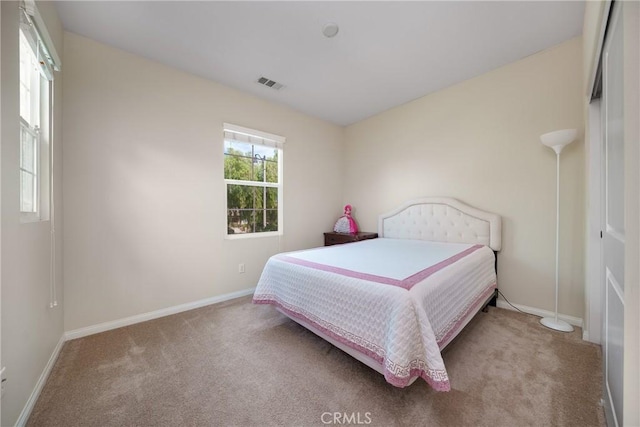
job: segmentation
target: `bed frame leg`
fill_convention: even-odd
[[[498,291],[497,288],[494,292],[493,296],[489,301],[482,309],[483,312],[488,312],[488,308],[489,306],[496,307],[497,305],[497,301]]]

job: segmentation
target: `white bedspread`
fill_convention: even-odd
[[[292,317],[303,320],[330,337],[372,358],[382,365],[386,380],[396,386],[404,388],[415,375],[421,377],[437,390],[447,391],[451,388],[440,350],[457,334],[496,287],[493,252],[486,246],[398,239],[379,238],[360,242],[276,255],[269,260],[258,283],[253,299],[254,303],[274,304]]]

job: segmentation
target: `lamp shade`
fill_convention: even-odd
[[[553,149],[558,155],[565,146],[574,141],[577,135],[577,129],[564,129],[546,133],[540,136],[541,141],[544,145],[549,147]]]

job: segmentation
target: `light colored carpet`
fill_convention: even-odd
[[[347,414],[347,420],[378,426],[600,426],[605,424],[600,401],[602,384],[600,347],[581,341],[581,329],[569,334],[551,331],[539,325],[537,317],[495,308],[486,313],[480,313],[443,353],[452,386],[451,392],[435,392],[420,380],[408,388],[399,389],[387,384],[382,376],[288,319],[270,307],[253,305],[249,296],[235,300],[67,342],[31,415],[28,426],[263,426],[267,425],[320,426],[333,419],[333,413]]]

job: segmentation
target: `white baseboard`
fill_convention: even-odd
[[[65,332],[61,337],[56,346],[15,424],[16,427],[22,427],[26,424],[56,361],[65,341],[86,336],[97,333],[157,318],[190,310],[252,294],[256,288],[247,289],[218,296],[179,305],[126,318]]]
[[[65,332],[64,336],[66,340],[71,340],[106,331],[170,315],[194,309],[229,300],[249,295],[254,293],[256,287],[195,301],[133,316],[73,330]]]
[[[27,422],[35,405],[46,382],[56,361],[65,341],[65,336],[63,334],[57,344],[35,386],[15,424],[16,427],[23,427]]]
[[[554,317],[555,313],[550,311],[518,304],[512,304],[520,310],[529,314],[535,315],[541,317]],[[574,326],[582,328],[583,326],[583,319],[563,314],[559,314],[558,318]],[[501,299],[497,299],[497,307],[515,311],[515,309],[505,301]]]

